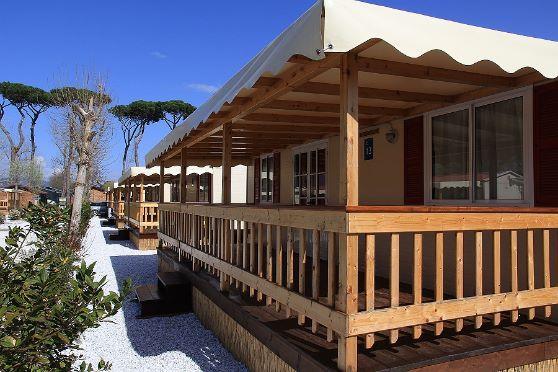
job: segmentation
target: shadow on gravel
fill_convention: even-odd
[[[129,300],[124,305],[123,309],[127,334],[131,344],[136,352],[143,357],[159,355],[166,352],[177,351],[183,353],[193,361],[203,370],[214,370],[241,371],[245,370],[239,362],[232,366],[222,361],[231,359],[231,357],[212,332],[204,328],[193,313],[169,317],[157,317],[145,319],[138,319],[139,307],[137,302]],[[157,254],[140,255],[110,256],[111,262],[119,287],[126,278],[130,277],[135,286],[156,282],[157,264]]]
[[[132,249],[136,250],[135,246],[132,244],[130,240],[111,240],[110,237],[111,234],[117,234],[119,229],[115,228],[109,228],[103,227],[102,231],[105,242],[105,244],[110,245],[121,245],[126,247]]]

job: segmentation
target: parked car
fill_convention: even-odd
[[[108,202],[92,202],[91,205],[92,212],[97,216],[101,217],[102,218],[108,218]]]

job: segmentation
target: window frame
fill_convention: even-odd
[[[264,200],[262,197],[262,182],[264,171],[263,173],[263,168],[262,163],[265,158],[267,163],[266,166],[266,178],[269,177],[269,163],[267,159],[271,158],[273,161],[273,165],[275,166],[274,152],[269,153],[263,154],[259,156],[260,168],[259,191],[260,195],[259,196],[259,200],[260,204],[273,204],[273,200],[274,194],[273,185],[275,181],[274,179],[270,180],[272,181],[271,191],[269,187],[269,183],[266,187],[267,191],[267,196],[269,200]],[[275,176],[273,171],[273,175],[275,179]]]
[[[315,150],[317,155],[319,150],[325,150],[325,170],[324,172],[326,180],[324,185],[325,191],[325,196],[322,198],[318,197],[319,192],[318,179],[316,179],[316,200],[317,202],[319,198],[324,200],[324,205],[328,205],[328,175],[329,171],[328,167],[329,163],[329,142],[326,138],[325,140],[320,140],[294,147],[292,150],[291,162],[292,166],[292,205],[309,206],[320,206],[320,204],[295,204],[295,174],[294,161],[296,154],[300,155],[302,153],[307,153],[307,175],[306,173],[307,181],[308,194],[306,197],[307,201],[311,199],[310,194],[311,160],[311,152]],[[316,178],[320,174],[316,165]],[[316,161],[319,159],[316,154]]]
[[[517,89],[464,103],[429,112],[424,115],[424,136],[423,140],[424,150],[424,205],[448,205],[509,206],[534,206],[533,147],[533,86],[523,88]],[[475,148],[475,108],[521,97],[523,101],[523,162],[524,200],[476,200],[474,196],[475,185],[473,181],[476,170],[474,154]],[[468,141],[469,189],[469,198],[465,200],[438,200],[432,198],[432,118],[438,116],[466,109],[469,113]]]

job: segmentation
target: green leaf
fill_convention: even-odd
[[[0,345],[3,347],[8,348],[12,348],[16,346],[17,342],[17,341],[14,337],[10,336],[5,336],[1,339],[0,340]]]

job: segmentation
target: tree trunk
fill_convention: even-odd
[[[134,141],[134,156],[135,166],[139,167],[140,166],[139,155],[138,149],[139,151],[139,145],[141,141],[143,136],[143,132],[137,136]]]
[[[127,160],[127,156],[129,149],[130,144],[128,141],[125,145],[124,151],[122,159],[122,175],[125,173]]]
[[[84,127],[82,149],[79,153],[78,167],[74,191],[70,224],[70,234],[74,243],[80,241],[78,236],[81,219],[81,213],[85,192],[85,187],[87,174],[87,170],[90,164],[89,153],[92,137],[92,133],[91,133],[93,124],[94,124],[92,120],[86,119]]]
[[[32,163],[34,162],[36,150],[35,135],[35,124],[37,123],[32,123],[31,126],[30,130],[30,134],[31,150],[30,159]]]
[[[12,146],[10,150],[10,163],[9,167],[10,177],[14,184],[14,209],[19,209],[20,205],[19,190],[20,174],[19,163],[19,149]]]

